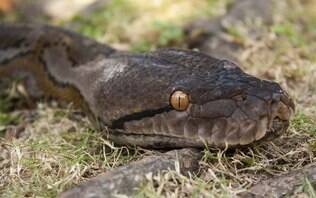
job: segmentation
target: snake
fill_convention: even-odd
[[[15,76],[24,76],[27,92],[69,102],[80,108],[87,114],[94,126],[98,128],[116,144],[131,145],[154,148],[215,147],[221,148],[248,145],[272,137],[276,137],[282,134],[288,129],[290,120],[295,110],[295,104],[287,92],[276,82],[261,79],[246,73],[234,62],[224,59],[218,59],[204,53],[192,50],[166,48],[148,52],[140,53],[117,50],[106,45],[66,29],[49,25],[19,24],[1,23],[0,28],[0,79]]]

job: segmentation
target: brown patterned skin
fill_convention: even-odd
[[[79,105],[99,123],[103,129],[107,129],[109,137],[115,142],[121,144],[131,144],[157,148],[196,147],[213,146],[217,147],[247,145],[263,138],[277,135],[283,133],[287,129],[290,118],[294,110],[294,105],[290,97],[277,83],[259,79],[245,73],[235,64],[227,60],[219,60],[198,52],[172,49],[164,49],[144,54],[136,54],[117,51],[109,47],[78,35],[56,27],[45,26],[0,24],[0,77],[22,73],[28,76],[32,76],[36,85],[47,95],[72,102]],[[169,100],[172,93],[179,90],[189,95],[190,104],[185,111],[178,111],[172,108]]]

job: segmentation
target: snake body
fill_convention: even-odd
[[[288,127],[290,118],[294,110],[294,105],[290,97],[277,83],[259,79],[244,72],[235,64],[227,60],[220,60],[199,52],[175,49],[163,49],[141,54],[118,51],[112,48],[72,32],[60,28],[49,26],[0,24],[0,78],[17,74],[26,76],[34,87],[29,85],[31,92],[38,88],[46,95],[71,102],[81,107],[109,136],[113,141],[119,144],[128,144],[159,148],[196,147],[213,146],[217,147],[247,145],[263,138],[282,134]],[[186,109],[176,110],[170,103],[170,97],[176,91],[180,91],[188,96],[189,103]]]

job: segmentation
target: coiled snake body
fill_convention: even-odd
[[[0,77],[19,74],[26,76],[31,76],[29,88],[32,93],[37,88],[47,95],[72,102],[82,107],[100,126],[108,131],[111,139],[120,144],[130,144],[148,147],[164,148],[217,146],[215,147],[246,145],[266,137],[280,134],[286,130],[295,105],[288,95],[277,83],[259,79],[245,73],[235,64],[227,60],[219,60],[199,52],[171,49],[164,49],[144,54],[136,54],[117,51],[109,47],[68,31],[59,28],[47,26],[0,24]]]

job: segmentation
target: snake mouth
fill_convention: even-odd
[[[275,118],[274,118],[272,122],[272,126],[270,130],[267,130],[265,136],[261,139],[257,141],[265,141],[274,140],[272,139],[280,136],[285,133],[289,126],[289,120],[282,120],[277,117]]]

